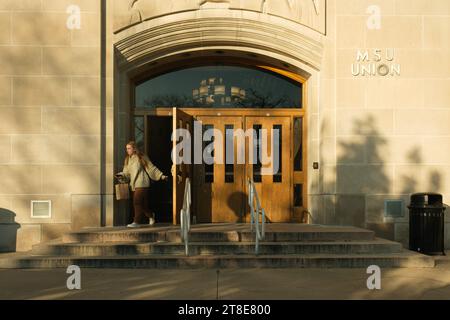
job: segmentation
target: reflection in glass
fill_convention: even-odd
[[[225,125],[225,136],[226,134],[225,145],[226,147],[224,148],[225,152],[225,157],[226,161],[225,166],[225,183],[234,183],[234,125]]]
[[[145,126],[144,117],[142,116],[135,116],[134,119],[134,141],[136,142],[138,149],[143,151],[145,150],[144,145],[144,139],[145,135],[144,132]]]
[[[303,205],[303,185],[301,184],[294,184],[294,207],[302,207]]]
[[[302,142],[303,140],[302,136],[303,126],[303,118],[299,117],[295,117],[297,118],[294,118],[294,170],[297,171],[302,171],[303,169],[303,147]]]
[[[262,167],[261,158],[262,160],[261,151],[261,139],[262,131],[261,133],[262,127],[262,125],[254,125],[253,128],[253,182],[258,183],[262,182]]]
[[[278,166],[275,164],[273,164],[275,169],[278,167],[278,171],[274,173],[273,178],[273,182],[276,183],[281,183],[282,181],[282,155],[283,157],[282,150],[282,125],[274,125],[273,128],[273,132],[278,132],[278,141],[274,140],[273,147],[277,149],[272,151],[272,161],[278,161]],[[278,158],[278,160],[276,156],[275,158],[275,155],[277,151]],[[271,138],[275,140],[275,135]]]
[[[272,72],[262,69],[218,65],[189,68],[170,72],[145,81],[137,85],[135,95],[136,107],[154,108],[161,107],[177,107],[238,108],[242,107],[269,108],[301,108],[301,94],[302,88],[301,84]]]
[[[205,183],[213,183],[214,181],[214,164],[210,164],[204,163],[205,177]],[[207,141],[203,140],[203,144],[202,148],[206,153],[211,155],[213,159],[215,155],[214,142],[215,138],[213,134],[211,141]],[[213,127],[215,126],[206,124],[202,126],[203,130],[202,135],[204,138],[206,132],[215,128]]]

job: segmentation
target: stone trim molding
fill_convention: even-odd
[[[165,57],[182,53],[223,48],[234,51],[252,52],[278,58],[281,61],[310,67],[316,71],[320,70],[323,53],[322,36],[307,28],[294,23],[288,23],[284,20],[272,17],[268,18],[261,15],[254,14],[250,17],[220,16],[213,16],[196,17],[189,13],[180,13],[147,21],[122,31],[115,35],[115,48],[118,55],[117,65],[120,70],[129,69],[136,65],[141,65],[143,60],[150,62]]]

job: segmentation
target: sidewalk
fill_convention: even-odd
[[[219,299],[226,299],[373,299],[450,299],[450,263],[446,261],[435,268],[421,269],[407,268],[389,269],[382,269],[382,290],[367,290],[366,281],[369,276],[364,269],[228,269],[220,270],[219,285]],[[70,275],[65,273],[66,269],[55,269],[53,270],[0,270],[0,299],[216,299],[216,292],[217,271],[212,269],[190,270],[94,269],[81,269],[81,290],[69,291],[66,287],[66,280]]]

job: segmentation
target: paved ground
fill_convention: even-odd
[[[220,271],[219,284],[219,299],[226,299],[373,299],[450,299],[450,262],[439,264],[435,269],[382,269],[382,290],[369,291],[365,283],[369,275],[362,269],[246,269],[238,270],[228,269]],[[81,290],[69,291],[66,287],[67,274],[63,268],[52,270],[0,270],[0,299],[175,299],[217,299],[217,270],[139,270],[117,269],[83,269],[81,277]]]

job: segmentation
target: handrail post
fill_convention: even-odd
[[[255,224],[254,217],[253,197],[254,199],[253,191],[253,186],[250,179],[248,179],[249,198],[250,213],[250,217],[251,221],[250,220],[251,225],[251,229],[252,233],[254,229],[254,222]]]
[[[180,212],[180,228],[181,238],[184,243],[185,247],[185,255],[189,257],[189,243],[190,219],[191,194],[191,188],[190,179],[187,177],[186,181],[183,199],[183,204],[182,208]]]
[[[265,210],[261,206],[254,182],[248,177],[248,184],[249,202],[251,218],[251,232],[255,231],[255,254],[258,255],[259,253],[259,241],[265,239]],[[259,215],[263,215],[262,216],[260,221]],[[261,224],[261,230],[259,229]]]
[[[265,236],[265,210],[263,207],[261,213],[262,211],[262,235],[261,235],[264,240]]]

